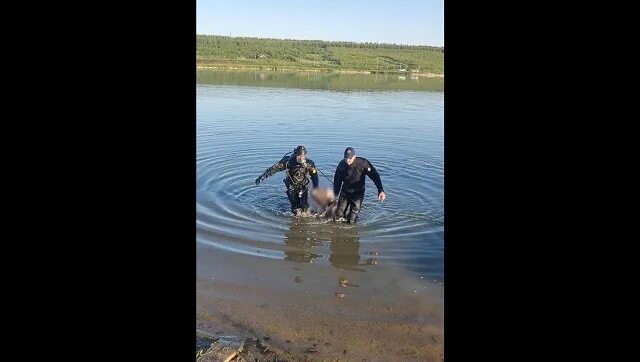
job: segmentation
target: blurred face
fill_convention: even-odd
[[[345,163],[346,161],[347,165],[351,165],[355,160],[356,156],[355,155],[350,158],[345,158]]]
[[[312,190],[311,194],[315,201],[321,205],[325,206],[329,203],[334,201],[335,200],[335,196],[333,190],[329,188],[318,188]]]
[[[306,155],[297,155],[296,157],[296,161],[299,163],[304,163],[306,160]]]

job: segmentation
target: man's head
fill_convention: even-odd
[[[302,145],[300,145],[294,150],[294,154],[298,163],[304,163],[306,160],[306,156],[307,152],[306,148]]]
[[[355,160],[356,156],[355,151],[352,147],[347,147],[344,152],[344,158],[347,165],[351,165]]]

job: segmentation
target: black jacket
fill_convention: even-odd
[[[365,190],[365,175],[367,175],[375,184],[379,193],[384,191],[383,188],[380,177],[377,171],[367,159],[359,157],[357,157],[351,165],[352,166],[347,165],[344,159],[338,164],[334,177],[334,192],[337,198],[341,190],[347,193],[351,193]]]
[[[313,188],[317,188],[319,183],[317,172],[314,162],[310,159],[306,159],[306,163],[302,164],[298,163],[295,156],[284,156],[281,160],[266,170],[259,178],[264,179],[286,169],[287,171],[287,176],[285,180],[288,180],[287,187],[290,183],[294,188],[305,187],[308,183],[307,175],[311,177]]]

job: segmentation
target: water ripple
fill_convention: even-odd
[[[441,275],[444,219],[443,194],[444,171],[443,128],[443,98],[441,93],[423,92],[341,92],[239,87],[230,94],[228,87],[198,86],[197,93],[196,224],[198,242],[205,245],[254,256],[301,261],[325,260],[329,265],[331,243],[350,241],[359,248],[384,246],[385,252],[378,260],[413,267],[422,263],[431,272]],[[346,146],[354,146],[359,155],[368,158],[380,173],[388,199],[382,203],[376,201],[377,193],[373,182],[367,178],[364,206],[358,224],[353,226],[317,218],[296,219],[291,217],[283,183],[284,171],[263,181],[259,187],[254,184],[255,178],[300,143],[309,149],[309,157],[330,180]],[[320,175],[320,186],[330,186],[329,181]]]

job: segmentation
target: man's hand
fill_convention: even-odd
[[[380,192],[378,196],[378,200],[383,201],[386,199],[386,194],[383,190],[383,192]]]

